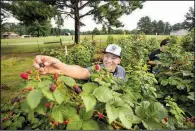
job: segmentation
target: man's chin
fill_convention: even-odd
[[[111,67],[106,67],[106,70],[109,72],[113,72],[113,68]]]

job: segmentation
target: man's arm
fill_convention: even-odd
[[[86,79],[84,80],[89,79],[90,75],[90,72],[85,68],[83,68],[77,65],[69,65],[62,63],[61,71],[60,74],[63,74],[71,77],[77,79]]]
[[[62,62],[58,59],[53,57],[40,55],[37,55],[34,61],[34,62],[33,66],[37,69],[38,69],[41,74],[61,74],[66,75],[73,78],[78,79],[88,79],[90,76],[90,72],[85,68],[83,68],[77,65],[69,65]],[[45,66],[40,66],[40,64],[42,64]]]

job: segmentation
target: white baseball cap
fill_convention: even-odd
[[[121,57],[121,47],[118,47],[120,46],[113,44],[111,44],[107,46],[104,52],[105,53],[110,53],[115,55]]]

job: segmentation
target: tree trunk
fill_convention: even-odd
[[[75,42],[74,43],[78,44],[80,40],[80,35],[79,37],[80,29],[80,24],[79,19],[80,21],[79,17],[79,13],[78,4],[78,0],[76,0],[75,5],[74,11],[75,9],[74,13],[75,12],[74,16],[75,14]]]

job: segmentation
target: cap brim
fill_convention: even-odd
[[[102,53],[108,53],[112,54],[121,58],[122,57],[111,52],[102,51]]]

